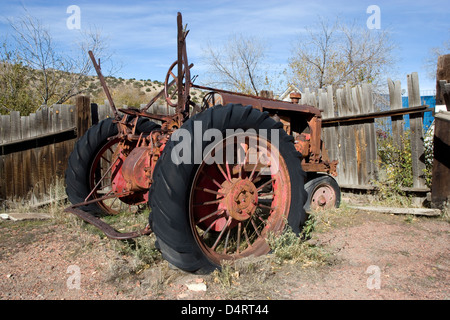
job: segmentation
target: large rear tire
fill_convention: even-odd
[[[174,133],[165,148],[155,168],[149,196],[149,204],[152,210],[149,219],[150,225],[156,236],[158,245],[164,258],[177,267],[188,272],[201,271],[208,272],[220,266],[222,261],[269,253],[270,249],[266,240],[272,234],[278,234],[286,230],[286,222],[297,235],[306,218],[303,207],[307,196],[303,186],[305,175],[301,167],[301,156],[295,149],[292,137],[286,134],[281,125],[264,113],[247,106],[229,104],[211,108],[193,117]],[[221,132],[223,139],[215,138]],[[232,157],[227,157],[232,149]]]
[[[91,127],[77,142],[68,160],[68,166],[65,172],[66,191],[69,201],[73,204],[77,204],[85,201],[86,197],[90,194],[96,183],[106,171],[104,166],[108,166],[111,158],[118,143],[118,139],[110,139],[118,133],[117,125],[114,123],[112,118],[108,118]],[[105,202],[93,203],[80,207],[81,210],[94,213],[104,213],[109,214],[118,212]],[[139,118],[137,126],[137,134],[142,132],[149,133],[160,126],[145,118]],[[120,200],[116,200],[114,206],[122,202]],[[114,198],[109,201],[114,201]]]

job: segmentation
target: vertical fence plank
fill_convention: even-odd
[[[5,183],[6,185],[6,179],[4,179],[5,175],[4,158],[4,156],[0,155],[0,203],[1,205],[1,201],[5,201],[6,199],[6,188]],[[0,116],[0,144],[4,143],[3,142],[4,131],[3,122],[5,118],[6,120],[6,116]],[[4,149],[1,147],[0,147],[0,148]]]
[[[424,175],[425,166],[424,159],[424,150],[423,127],[423,113],[410,114],[411,143],[411,156],[412,160],[413,182],[413,187],[418,188],[424,188],[426,187]],[[408,96],[409,107],[421,106],[420,95],[418,73],[415,72],[407,76]]]
[[[365,139],[368,145],[366,150],[367,156],[367,181],[364,183],[367,184],[371,182],[369,181],[376,179],[378,176],[377,151],[377,143],[375,125],[375,119],[372,120],[364,124],[366,132]],[[375,108],[373,100],[373,93],[371,84],[363,84],[362,89],[362,104],[364,108],[364,113],[370,113],[375,111]]]
[[[4,122],[6,122],[6,117],[8,116],[4,115],[1,115],[0,118],[0,143],[1,145],[4,141],[4,138],[6,123],[5,126],[4,128]]]
[[[44,126],[43,112],[42,109],[36,111],[35,125],[36,131],[36,135],[39,136],[45,135],[46,131],[47,132],[45,127]]]
[[[40,165],[39,164],[39,157],[40,151],[39,153],[40,148],[35,148],[31,150],[30,157],[30,163],[32,168],[33,168],[31,176],[32,176],[33,189],[32,190],[32,197],[38,199],[36,200],[41,200],[41,195],[45,193],[44,185],[43,181],[43,177],[41,173],[42,170]]]
[[[28,128],[30,136],[31,137],[35,137],[37,134],[35,123],[36,123],[36,115],[35,113],[31,113],[28,117],[29,117],[29,125],[28,123],[29,129]]]
[[[23,139],[25,139],[30,138],[29,123],[29,117],[27,116],[21,116],[21,135]]]
[[[0,156],[0,205],[1,203],[1,202],[6,200],[7,199],[6,186],[7,181],[6,180],[4,177],[5,177],[5,158],[4,156]]]
[[[106,117],[106,110],[105,105],[98,105],[98,120],[101,121],[105,119]]]
[[[14,195],[19,196],[23,194],[23,180],[22,153],[20,152],[15,153],[11,154],[12,166],[13,171],[12,176],[13,180],[10,180],[14,186]],[[12,141],[20,141],[22,138],[21,122],[20,113],[21,112],[15,111],[10,112],[11,118],[11,134],[13,138]]]
[[[351,124],[344,123],[346,124],[341,124],[341,128],[343,128],[344,136],[344,151],[346,154],[346,179],[348,184],[353,185],[357,184],[357,159],[355,137],[355,133]],[[352,98],[352,90],[350,86],[346,85],[343,92],[344,96],[343,111],[345,116],[349,116],[353,115],[357,112],[356,107]]]
[[[42,120],[42,134],[46,134],[50,132],[51,130],[50,115],[50,111],[48,107],[47,106],[43,106],[40,111],[40,115]]]
[[[436,114],[435,122],[434,141],[434,147],[432,175],[433,182],[431,194],[431,200],[432,206],[442,209],[446,208],[450,210],[450,159],[448,154],[448,150],[450,145],[450,133],[449,129],[450,123],[450,112],[440,112]]]
[[[28,149],[18,153],[20,153],[22,157],[22,161],[17,165],[22,168],[21,173],[23,186],[22,189],[22,194],[19,196],[25,196],[28,192],[28,191],[32,189],[33,185],[31,179],[31,174],[32,168],[30,164],[31,150],[32,149]],[[22,135],[23,139],[30,139],[30,131],[29,120],[30,120],[29,116],[21,116],[21,127]]]
[[[49,132],[56,132],[60,129],[58,128],[59,126],[58,122],[59,120],[59,110],[57,105],[55,105],[51,107],[50,115],[51,123],[51,131]]]
[[[13,199],[15,198],[14,177],[14,172],[13,174],[14,169],[13,167],[14,159],[12,154],[8,154],[4,156],[4,161],[5,179],[6,183],[5,184],[6,198],[9,199]]]
[[[61,120],[62,124],[61,125],[61,129],[64,130],[69,129],[71,126],[71,121],[70,106],[66,105],[62,105],[61,108]]]
[[[395,82],[388,78],[388,83],[390,102],[390,110],[398,109],[402,108],[401,85],[400,81],[395,81]],[[393,141],[396,147],[400,150],[403,146],[401,139],[403,135],[404,121],[402,116],[391,116],[392,127],[392,131]]]
[[[359,185],[363,185],[368,183],[367,164],[367,152],[366,129],[364,124],[356,124],[352,125],[355,141],[356,169],[354,183],[357,183]],[[362,98],[361,86],[357,86],[352,88],[352,102],[354,109],[354,114],[359,114],[363,113]]]
[[[88,129],[90,125],[91,111],[90,98],[87,96],[77,96],[76,101],[76,112],[77,114],[76,119],[77,134],[78,138],[82,137],[86,132]]]
[[[7,142],[11,141],[11,116],[9,115],[2,115],[2,137],[3,143],[7,143]]]
[[[21,140],[21,131],[20,112],[18,111],[13,111],[10,113],[11,129],[10,127],[11,135],[11,139],[9,140],[14,141]]]
[[[322,131],[323,133],[323,139],[324,145],[328,154],[329,161],[337,160],[340,158],[339,153],[339,138],[338,127],[334,126],[328,127],[323,127]],[[322,114],[323,118],[326,119],[335,117],[335,107],[333,99],[333,89],[331,85],[327,87],[327,92],[322,94],[322,101],[325,105],[323,108],[324,110]]]
[[[348,183],[346,179],[346,168],[347,164],[345,151],[345,144],[344,129],[340,126],[339,122],[336,126],[337,130],[338,147],[339,153],[339,157],[338,159],[339,163],[337,167],[337,180],[340,184],[344,184]],[[343,103],[344,105],[344,92],[341,88],[336,90],[336,106],[337,116],[342,116],[344,112],[343,110],[344,108]]]

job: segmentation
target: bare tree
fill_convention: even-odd
[[[90,30],[80,34],[81,38],[77,50],[82,54],[75,54],[66,50],[60,52],[49,31],[38,19],[29,15],[25,15],[13,21],[9,22],[14,31],[13,37],[15,46],[21,63],[30,70],[29,80],[30,90],[33,90],[35,95],[39,96],[40,104],[47,105],[63,103],[72,97],[85,91],[87,75],[91,72],[92,66],[87,54],[88,50],[92,50],[98,56],[109,58],[109,56],[105,56],[106,48],[99,32],[95,30]]]
[[[449,39],[445,41],[444,41],[441,47],[435,47],[431,48],[425,62],[425,66],[424,66],[427,71],[428,78],[432,80],[436,80],[437,64],[439,56],[443,55],[448,54],[450,53],[450,39]]]
[[[219,48],[213,47],[210,43],[204,51],[205,60],[209,68],[209,74],[211,78],[207,83],[211,85],[219,86],[225,89],[246,93],[258,95],[261,89],[268,84],[268,80],[263,71],[263,63],[265,56],[264,47],[258,39],[253,37],[246,37],[242,35],[233,35],[228,40],[225,45]]]
[[[347,84],[354,85],[366,82],[377,84],[383,72],[393,65],[394,61],[392,54],[394,47],[387,30],[370,30],[364,27],[358,27],[354,24],[344,24],[337,20],[332,24],[320,18],[318,24],[312,29],[307,28],[304,36],[300,38],[289,61],[289,72],[290,82],[300,88],[318,89],[329,85],[340,86]]]

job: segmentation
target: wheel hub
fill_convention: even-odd
[[[226,210],[227,214],[236,220],[241,221],[247,220],[255,212],[258,202],[258,193],[256,187],[249,179],[234,178],[230,181],[227,180],[222,183],[221,193],[225,194],[222,203]]]
[[[312,197],[312,208],[315,209],[320,209],[318,208],[326,209],[334,207],[336,199],[335,193],[334,192],[331,187],[327,186],[320,186],[314,193]]]

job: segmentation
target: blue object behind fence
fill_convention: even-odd
[[[425,112],[424,115],[423,121],[424,131],[427,131],[430,126],[434,120],[434,118],[432,114],[432,112]],[[429,96],[420,96],[422,105],[429,105],[429,107],[435,108],[436,102],[435,96]],[[405,124],[405,130],[410,128],[409,118],[409,114],[404,116]],[[408,97],[402,97],[402,107],[406,108],[407,106],[408,108]]]

